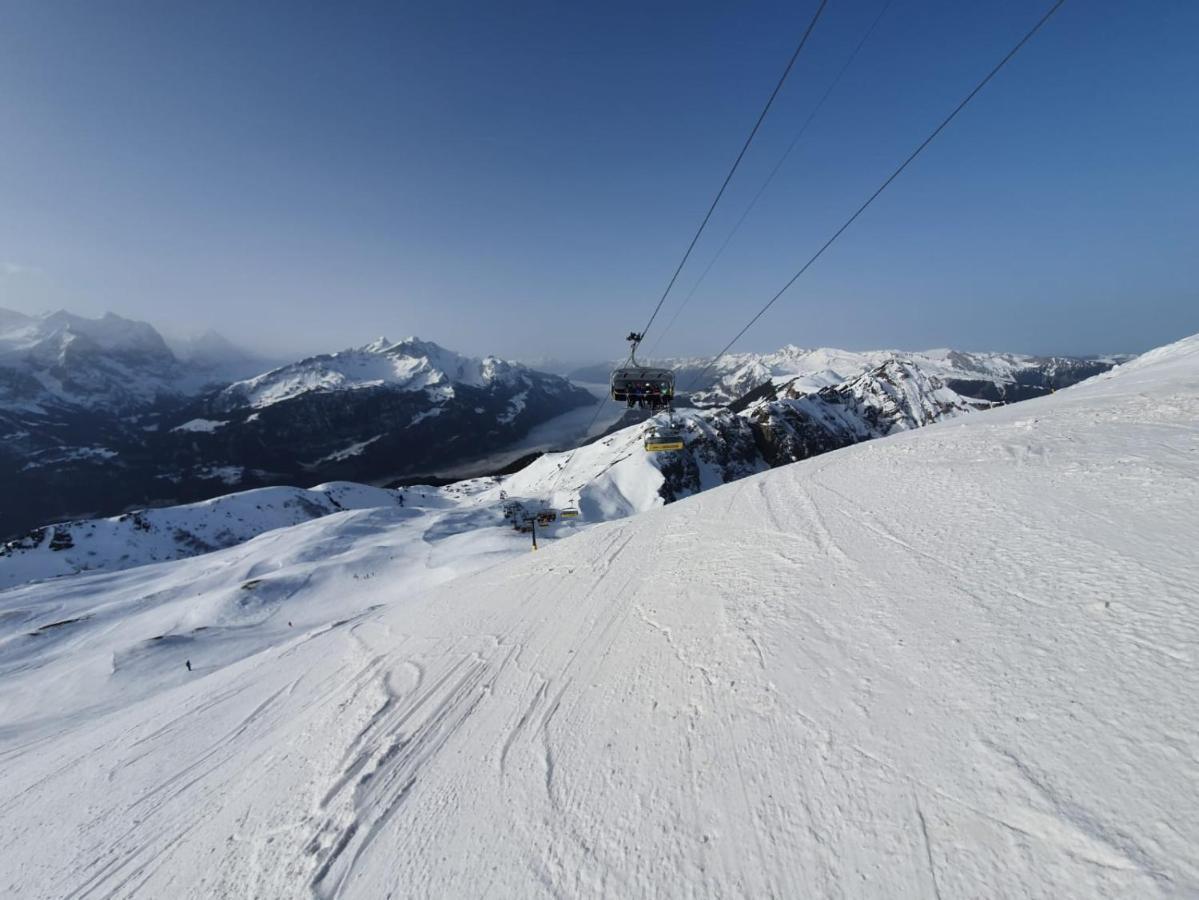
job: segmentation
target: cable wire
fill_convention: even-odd
[[[713,257],[676,310],[664,329],[660,332],[648,354],[651,358],[662,340],[666,336],[728,246],[811,124],[853,63],[894,0],[885,0],[884,4],[837,74],[798,130],[781,156]]]
[[[652,325],[678,278],[732,178],[741,162],[810,36],[829,0],[821,0],[817,9],[754,125],[693,237],[666,288],[657,303],[645,327],[640,332],[643,336]]]
[[[988,73],[953,110],[856,210],[788,281],[711,360],[707,365],[689,384],[687,390],[694,388],[725,354],[823,254],[950,123],[991,80],[1049,20],[1066,1],[1057,0],[1044,15]]]
[[[807,42],[829,0],[820,0],[818,7],[802,35],[800,40],[719,189],[645,326],[639,333],[643,336],[649,330],[671,291],[733,177]],[[551,494],[555,491],[562,474],[578,448],[574,448],[567,456],[561,465],[551,487]],[[584,433],[584,441],[605,407],[610,396],[599,403],[591,422]]]

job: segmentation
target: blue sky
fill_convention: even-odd
[[[110,310],[173,329],[212,328],[275,353],[323,350],[413,333],[471,353],[589,358],[619,355],[624,333],[643,324],[816,5],[816,1],[721,3],[268,3],[38,2],[0,3],[0,305],[32,312],[60,307],[91,315]],[[1199,330],[1199,3],[1069,0],[1049,25],[744,339],[739,349],[809,346],[999,349],[1075,353],[1141,350]],[[662,353],[700,355],[718,350],[1046,9],[1045,0],[895,0],[750,217],[668,333],[649,336]],[[657,325],[665,325],[885,0],[832,0]]]

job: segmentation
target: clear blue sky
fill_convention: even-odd
[[[91,315],[110,310],[172,328],[207,328],[277,351],[330,349],[413,333],[471,353],[590,358],[619,355],[625,332],[642,325],[817,2],[405,3],[0,2],[0,305],[30,311],[62,307]],[[798,345],[933,347],[1079,353],[1143,349],[1199,330],[1199,4],[1192,0],[1069,0],[1051,23],[743,341],[743,350]],[[1047,0],[896,0],[751,217],[659,348],[664,353],[704,354],[719,348],[1043,12]],[[672,313],[884,1],[833,0],[659,323]]]

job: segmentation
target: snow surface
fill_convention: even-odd
[[[529,550],[523,536],[483,521],[493,483],[412,495],[406,506],[341,512],[205,556],[110,574],[86,575],[0,592],[0,894],[23,897],[748,896],[1190,896],[1199,893],[1199,616],[1193,603],[1199,581],[1199,336],[1054,395],[839,450]],[[635,503],[647,485],[617,484],[625,503]]]

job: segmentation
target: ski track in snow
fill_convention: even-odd
[[[154,897],[705,896],[1117,897],[1199,895],[1199,624],[1193,602],[1199,579],[1199,339],[1048,398],[858,446],[763,474],[527,552],[523,538],[499,527],[458,534],[469,516],[459,509],[349,511],[278,532],[206,557],[0,593],[0,670],[12,690],[0,703],[0,894],[17,897]],[[39,608],[87,618],[28,642]],[[189,631],[201,612],[222,626]],[[201,663],[190,677],[180,666],[185,654]]]

